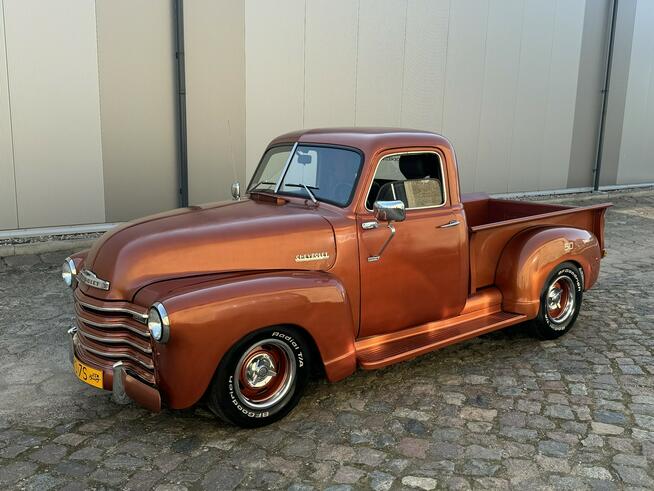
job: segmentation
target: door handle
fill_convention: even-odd
[[[438,226],[438,228],[448,228],[456,226],[460,224],[460,221],[456,220],[452,220],[447,223]]]
[[[369,230],[378,228],[379,224],[377,221],[369,221],[367,222],[363,222],[361,225],[364,230]]]

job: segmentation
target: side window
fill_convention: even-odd
[[[387,156],[380,161],[375,174],[365,206],[371,211],[375,201],[399,200],[404,202],[406,209],[433,207],[442,206],[445,201],[445,196],[441,163],[438,155],[434,153],[407,153]]]

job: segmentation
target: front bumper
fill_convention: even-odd
[[[129,374],[125,365],[121,360],[114,364],[111,369],[104,368],[88,360],[84,359],[76,349],[77,337],[77,326],[68,330],[69,338],[69,358],[71,365],[75,356],[81,361],[103,372],[103,389],[112,391],[112,397],[114,401],[119,404],[127,404],[132,401],[149,410],[155,412],[159,412],[162,406],[161,395],[157,389],[146,384]]]

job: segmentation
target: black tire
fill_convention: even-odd
[[[569,331],[575,322],[581,308],[584,285],[584,276],[574,263],[566,262],[557,266],[548,276],[540,296],[540,307],[538,315],[533,322],[534,329],[538,336],[545,339],[556,339]]]
[[[302,333],[290,327],[280,326],[260,330],[247,336],[233,346],[223,358],[215,374],[208,393],[208,405],[213,412],[227,422],[246,428],[251,428],[264,426],[280,419],[290,412],[298,403],[308,381],[311,369],[310,346]]]

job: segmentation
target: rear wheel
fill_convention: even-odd
[[[309,376],[309,346],[302,335],[294,329],[286,327],[276,327],[262,330],[247,336],[233,347],[221,361],[211,386],[208,401],[213,412],[228,422],[244,427],[257,427],[269,424],[283,417],[298,403]]]
[[[547,339],[555,339],[568,332],[576,320],[581,307],[583,292],[583,277],[578,268],[573,263],[562,263],[554,269],[547,279],[543,288],[540,299],[540,310],[534,322],[535,329],[538,335]]]

